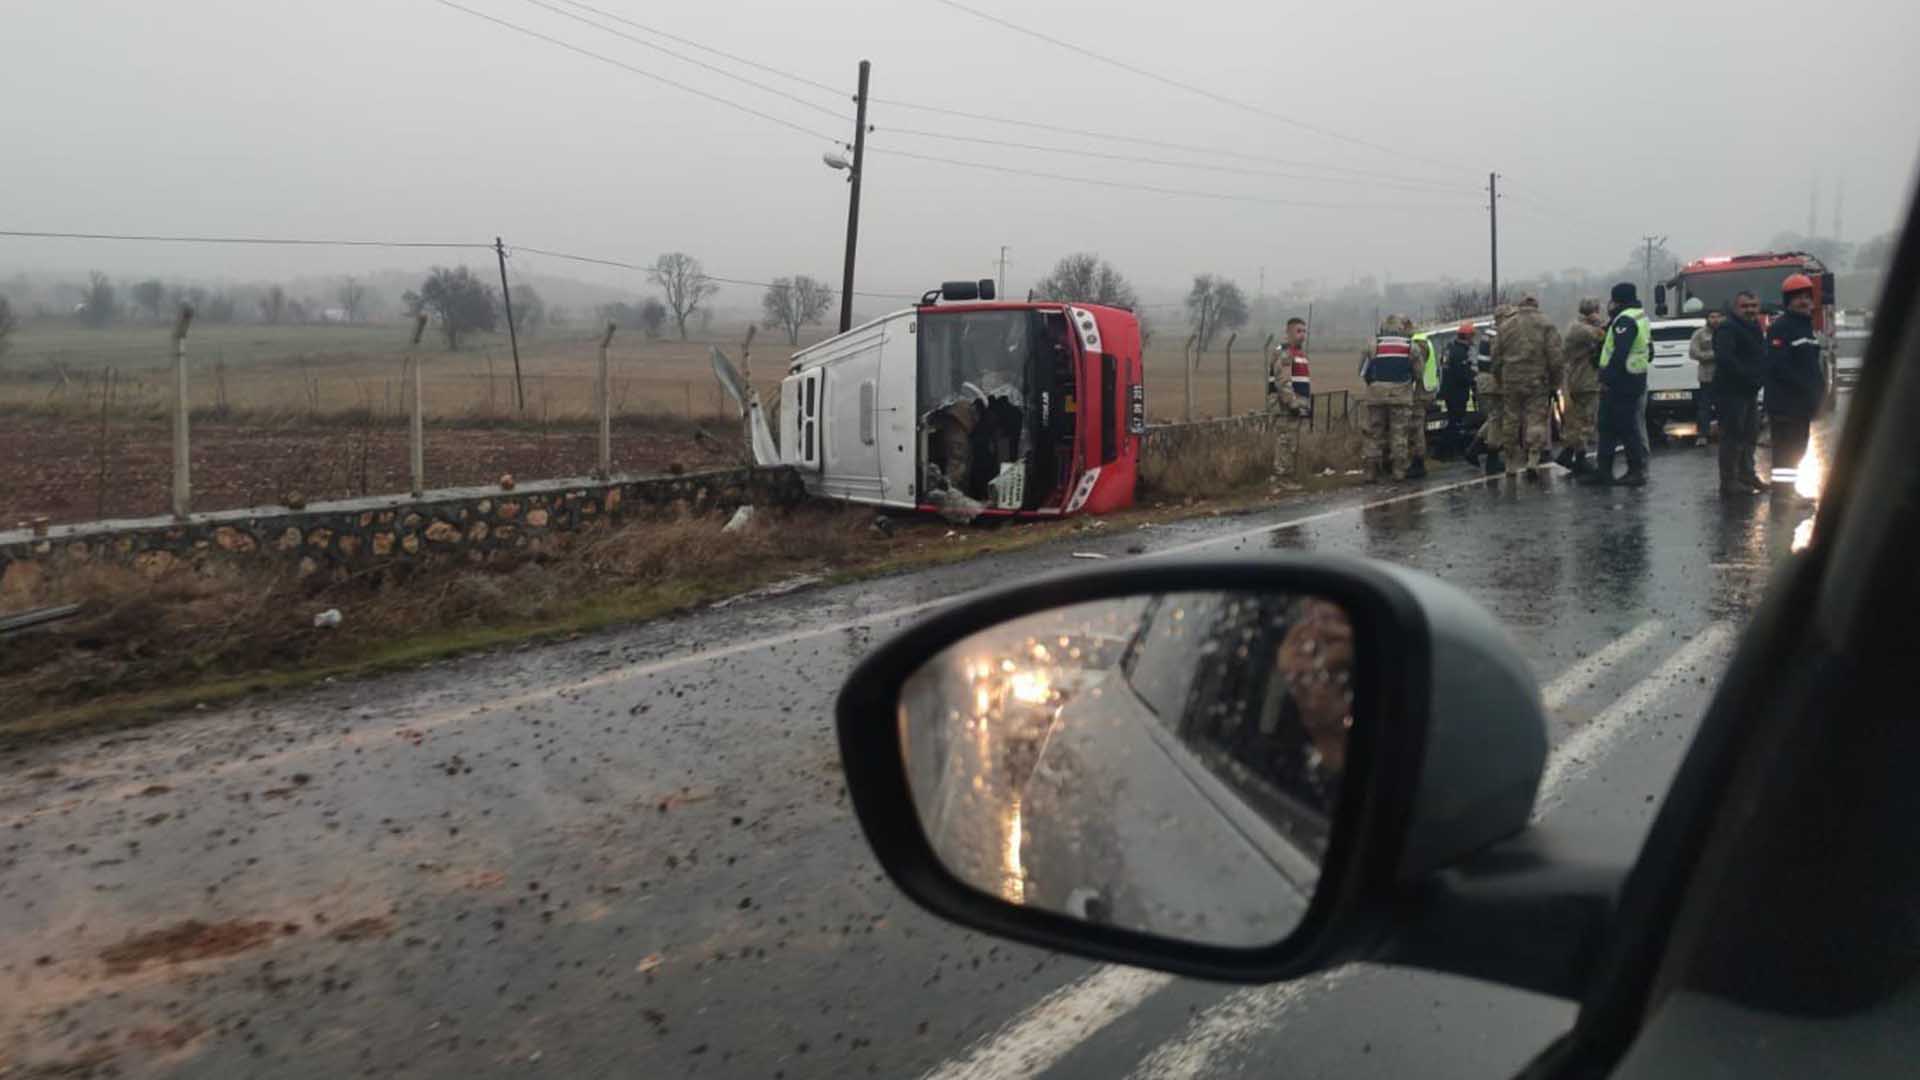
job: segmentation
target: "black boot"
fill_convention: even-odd
[[[1555,459],[1558,464],[1570,471],[1576,471],[1577,454],[1572,448],[1564,448]]]
[[[1612,462],[1604,457],[1597,459],[1593,467],[1583,473],[1579,478],[1580,483],[1587,486],[1602,487],[1611,485],[1613,481],[1612,472]]]
[[[1462,457],[1470,466],[1480,466],[1485,446],[1484,442],[1476,435],[1463,450]]]
[[[1409,480],[1425,479],[1427,475],[1423,457],[1414,457],[1411,462],[1410,466],[1403,478]]]
[[[1648,481],[1646,472],[1642,469],[1636,469],[1630,468],[1626,474],[1613,482],[1614,486],[1635,487],[1645,487]]]
[[[1496,449],[1489,449],[1486,454],[1484,462],[1484,473],[1488,476],[1498,476],[1505,474],[1506,466],[1501,451]]]
[[[1593,467],[1584,450],[1574,452],[1569,467],[1570,471],[1577,477],[1583,476],[1590,472]]]

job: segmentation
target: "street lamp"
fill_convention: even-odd
[[[823,163],[831,169],[838,171],[851,171],[853,167],[850,161],[838,152],[830,151],[822,155]]]

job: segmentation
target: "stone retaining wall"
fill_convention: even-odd
[[[579,478],[531,482],[508,490],[495,487],[442,489],[420,497],[382,496],[317,504],[301,509],[263,507],[192,515],[186,522],[164,517],[49,527],[44,537],[27,530],[0,531],[0,596],[8,592],[9,579],[36,573],[31,564],[52,557],[113,559],[154,571],[216,555],[283,559],[296,564],[303,575],[326,572],[343,575],[366,567],[401,562],[482,561],[543,551],[558,534],[586,529],[637,508],[682,504],[695,509],[728,509],[742,505],[793,505],[806,497],[799,475],[789,468],[744,468],[661,477],[617,477],[610,481]]]

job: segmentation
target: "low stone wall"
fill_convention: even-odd
[[[682,504],[695,509],[726,509],[741,505],[793,505],[806,497],[799,475],[789,468],[745,468],[660,477],[617,477],[609,481],[579,478],[524,483],[510,490],[494,487],[441,489],[419,497],[382,496],[315,504],[302,509],[263,507],[192,515],[186,522],[164,517],[50,527],[43,537],[26,530],[0,531],[0,596],[8,592],[8,578],[32,574],[38,561],[54,557],[118,560],[153,571],[213,556],[276,558],[295,563],[303,575],[326,572],[344,575],[368,567],[399,562],[484,561],[544,550],[557,534],[582,530],[619,517],[634,508]]]

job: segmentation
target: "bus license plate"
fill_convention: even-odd
[[[1690,391],[1680,390],[1673,391],[1657,391],[1652,394],[1652,400],[1659,401],[1690,401],[1693,395]]]
[[[1130,434],[1141,435],[1146,432],[1144,397],[1144,385],[1136,384],[1129,389],[1128,420]]]

